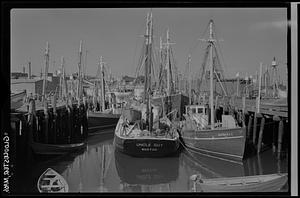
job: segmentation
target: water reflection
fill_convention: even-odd
[[[135,158],[114,150],[113,143],[113,133],[109,135],[100,135],[89,137],[87,149],[79,153],[70,154],[49,160],[43,159],[32,163],[29,170],[23,171],[27,174],[20,177],[18,192],[37,192],[36,183],[40,175],[48,168],[52,168],[65,178],[69,186],[69,192],[97,192],[101,193],[106,192],[191,192],[193,189],[193,183],[190,179],[191,175],[200,173],[203,178],[210,178],[227,177],[244,176],[262,174],[283,173],[288,171],[288,159],[278,161],[273,153],[271,149],[247,159],[240,163],[234,163],[229,161],[225,161],[194,153],[185,150],[181,152],[179,156],[166,158]]]
[[[120,189],[126,192],[137,192],[166,191],[170,191],[170,183],[177,180],[178,176],[179,166],[179,157],[157,158],[138,158],[132,157],[116,150],[115,151],[115,164],[117,172],[121,180]]]
[[[106,185],[105,179],[106,180],[113,156],[113,148],[111,144],[103,144],[96,147],[89,147],[87,151],[83,154],[78,156],[68,168],[67,170],[62,173],[62,174],[66,179],[68,181],[70,192],[107,192],[109,191]]]

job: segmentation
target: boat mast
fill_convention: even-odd
[[[64,58],[63,56],[62,59],[62,69],[63,83],[63,98],[64,96],[66,100],[68,97],[68,88],[66,80],[65,64]]]
[[[277,64],[274,56],[272,63],[271,68],[272,66],[273,74],[273,97],[277,97],[278,82],[277,79]]]
[[[101,95],[102,99],[101,97],[102,103],[102,110],[105,110],[105,87],[104,72],[104,65],[103,58],[101,55],[100,59],[101,75]]]
[[[148,93],[147,95],[148,87],[148,63],[147,65],[148,61],[148,45],[149,29],[148,31],[149,27],[148,28],[149,24],[149,13],[147,13],[146,29],[145,40],[145,46],[146,44],[145,53],[145,75],[144,79],[145,77],[144,90],[144,100],[147,105],[147,97]]]
[[[59,87],[59,99],[61,100],[63,96],[63,83],[62,79],[63,81],[62,77],[63,79],[62,75],[63,61],[63,57],[61,57],[61,69],[60,76],[59,80],[60,78]]]
[[[78,80],[77,93],[77,97],[78,101],[80,101],[82,93],[82,76],[81,74],[82,70],[81,72],[82,66],[82,62],[81,64],[82,60],[82,39],[80,42],[79,55],[78,70]]]
[[[209,24],[210,30],[209,39],[208,41],[210,45],[210,98],[211,120],[211,128],[214,129],[214,101],[213,91],[214,93],[213,84],[213,74],[214,70],[213,65],[213,43],[215,40],[213,38],[213,32],[212,28],[213,22],[214,21],[210,20],[210,26]]]
[[[173,82],[171,81],[173,80],[172,77],[170,59],[170,45],[172,44],[176,44],[174,43],[170,43],[169,33],[169,29],[167,29],[167,43],[165,43],[167,52],[167,60],[166,64],[167,78],[167,95],[171,95],[173,86],[172,85]]]
[[[191,56],[189,53],[188,60],[188,66],[189,80],[188,79],[189,83],[189,105],[193,104],[192,103],[192,99],[191,88],[192,79],[191,78],[191,64],[190,66],[191,60]]]
[[[48,70],[49,66],[49,44],[47,41],[46,45],[45,58],[45,68],[44,72],[43,87],[42,93],[43,101],[44,102],[46,101],[46,97],[47,91],[46,93],[47,85]]]
[[[259,80],[258,94],[257,103],[258,107],[257,105],[257,113],[260,113],[260,107],[261,93],[262,78],[262,63],[260,63],[260,67]]]
[[[152,35],[152,13],[148,13],[147,16],[147,21],[146,36],[145,34],[146,40],[146,50],[145,69],[145,89],[144,87],[145,93],[146,112],[146,121],[148,124],[149,129],[147,130],[151,131],[152,129],[150,118],[151,108],[150,100],[151,88],[151,65],[152,67],[151,58],[151,53]]]
[[[167,51],[167,61],[166,65],[167,75],[167,95],[170,95],[171,93],[171,88],[170,84],[171,82],[170,67],[170,53],[169,49],[170,51],[169,44],[170,39],[169,36],[169,28],[167,31],[167,41],[166,45]]]

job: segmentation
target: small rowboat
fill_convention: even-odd
[[[65,179],[58,173],[54,170],[50,168],[48,168],[39,178],[38,182],[37,183],[37,187],[40,193],[62,193],[67,192],[69,191],[69,187]]]
[[[193,175],[189,178],[194,181],[193,191],[198,192],[272,192],[279,191],[287,182],[288,178],[286,173],[279,173],[277,174],[259,175],[239,177],[220,178],[206,179],[201,179],[199,175]]]

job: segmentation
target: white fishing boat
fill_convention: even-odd
[[[64,193],[69,191],[69,187],[68,184],[64,178],[58,173],[54,170],[50,168],[48,168],[39,178],[37,183],[37,187],[40,193]]]
[[[288,179],[288,173],[277,173],[275,174],[259,175],[239,177],[218,178],[206,179],[202,179],[200,175],[193,175],[189,178],[195,183],[193,191],[198,192],[274,192],[278,191],[287,183]]]

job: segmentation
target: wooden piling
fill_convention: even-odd
[[[48,121],[49,117],[48,110],[47,100],[45,98],[44,103],[44,110],[43,108],[44,112],[44,117],[45,115],[44,122],[44,130],[43,130],[45,134],[45,140],[44,138],[45,143],[48,143],[48,138],[49,140],[48,135]]]
[[[28,117],[28,121],[26,122],[30,125],[29,132],[31,137],[36,139],[36,132],[37,132],[34,127],[34,120],[36,124],[36,113],[35,102],[32,98],[29,102]],[[35,130],[35,134],[34,132]]]
[[[282,142],[282,136],[283,138],[284,129],[283,120],[281,120],[279,121],[278,134],[278,149],[277,156],[279,160],[281,156]]]
[[[261,146],[262,142],[263,134],[265,122],[265,118],[263,117],[262,116],[260,127],[259,135],[257,147],[257,153],[259,154],[261,150]]]
[[[56,95],[55,93],[53,97],[52,95],[52,98],[51,103],[52,101],[53,115],[52,126],[53,126],[52,128],[53,132],[52,130],[53,136],[53,140],[54,144],[56,143],[57,135],[57,118],[56,103]]]
[[[247,129],[247,139],[250,140],[251,136],[251,132],[252,122],[253,118],[251,114],[249,114],[249,119]]]
[[[245,110],[246,104],[245,106],[246,97],[244,95],[242,98],[242,110],[243,114],[245,114]]]
[[[259,113],[255,113],[254,119],[253,134],[253,140],[252,141],[254,146],[256,146],[256,139],[257,127],[258,119],[262,117],[263,116]]]
[[[273,116],[273,120],[275,123],[273,125],[273,129],[272,140],[273,138],[272,145],[272,149],[274,154],[276,151],[276,138],[277,136],[278,138],[278,134],[276,137],[276,131],[278,132],[278,131],[277,127],[276,127],[278,123],[281,119],[281,118],[277,116]]]
[[[29,144],[33,141],[34,135],[34,131],[36,127],[34,127],[35,119],[35,101],[32,99],[30,99],[29,103],[28,120],[27,119],[28,133],[26,135],[26,141],[27,143],[26,148],[22,148],[25,149],[26,149],[26,161],[30,152],[31,152],[31,148]]]
[[[73,129],[73,108],[71,98],[70,100],[69,98],[67,107],[68,113],[67,117],[68,117],[67,121],[68,129],[68,143],[72,142],[71,141]]]

